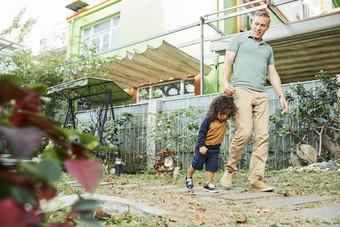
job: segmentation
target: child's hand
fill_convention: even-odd
[[[204,146],[199,148],[199,152],[203,155],[205,155],[208,149]]]

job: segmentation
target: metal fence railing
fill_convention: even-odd
[[[198,128],[205,115],[206,110],[212,99],[219,94],[211,94],[200,96],[188,96],[184,98],[166,99],[162,101],[162,111],[157,117],[157,126],[153,125],[148,125],[148,103],[136,104],[114,108],[115,116],[116,120],[120,122],[119,129],[119,136],[120,146],[123,151],[122,158],[127,172],[135,172],[133,169],[141,170],[146,168],[146,158],[149,149],[148,138],[150,139],[150,135],[148,135],[148,128],[155,127],[156,133],[153,137],[156,142],[156,153],[164,149],[169,147],[178,153],[178,160],[182,169],[187,169],[190,165],[192,157],[194,153],[194,148],[197,138]],[[283,138],[270,134],[269,143],[269,154],[267,164],[267,169],[280,169],[289,166],[291,142],[295,139],[291,136]],[[234,125],[231,120],[228,124],[224,140],[221,146],[221,150],[219,164],[219,168],[223,169],[228,156],[228,148],[234,134]],[[245,148],[238,167],[241,169],[247,169],[249,165],[252,148],[252,140],[251,138]],[[269,94],[270,114],[273,114],[280,106],[279,99],[271,87],[267,87],[267,91]],[[78,122],[83,122],[89,119],[90,113],[77,113]],[[320,85],[319,81],[301,83],[308,89],[314,88]],[[290,92],[290,88],[297,84],[287,84],[282,86],[285,92]],[[313,140],[313,134],[308,137],[312,146],[317,142]],[[275,130],[275,125],[270,123],[269,130]],[[293,102],[288,105],[295,105]],[[141,160],[139,163],[135,160]]]

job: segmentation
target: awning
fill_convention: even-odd
[[[340,11],[338,7],[334,12],[289,23],[272,26],[265,34],[263,38],[273,49],[275,58],[275,65],[283,83],[296,82],[301,81],[314,80],[316,75],[321,69],[328,72],[332,75],[340,74]],[[233,36],[226,36],[212,40],[211,49],[220,54],[224,54],[227,46],[230,40]]]
[[[9,40],[1,36],[0,37],[0,58],[4,57],[19,49],[24,48],[24,45],[16,43],[16,42]]]
[[[153,84],[173,79],[186,79],[190,76],[195,76],[200,74],[200,61],[175,47],[164,40],[159,47],[155,48],[150,46],[143,52],[136,50],[134,53],[128,52],[125,57],[117,57],[113,64],[109,67],[113,68],[105,78],[113,79],[118,86],[129,89],[143,85]],[[204,65],[204,74],[207,75],[211,70],[210,66]]]
[[[107,90],[110,89],[112,90],[112,99],[113,103],[115,102],[127,100],[133,98],[121,88],[117,84],[111,80],[91,77],[86,77],[82,78],[72,81],[63,83],[49,88],[47,95],[57,92],[61,92],[66,95],[73,93],[74,96],[72,96],[73,99],[80,98],[85,98],[91,102],[97,105],[101,104],[105,104],[107,101]]]

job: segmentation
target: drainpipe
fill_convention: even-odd
[[[203,33],[204,18],[202,17],[200,17],[200,32],[201,30],[200,39],[201,50],[200,67],[200,77],[201,75],[200,82],[200,91],[202,96],[204,93],[204,31]]]

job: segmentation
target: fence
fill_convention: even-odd
[[[154,127],[155,131],[153,138],[157,141],[155,145],[156,153],[169,146],[173,149],[178,152],[178,159],[182,169],[187,169],[190,165],[191,159],[193,155],[199,125],[205,115],[206,110],[212,99],[219,94],[210,94],[201,96],[188,96],[184,98],[177,98],[160,100],[162,103],[162,112],[158,117],[158,122],[157,127],[148,124],[148,118],[150,115],[148,107],[149,103],[138,104],[134,104],[126,106],[114,107],[115,120],[119,122],[119,138],[123,164],[123,171],[128,172],[137,172],[146,168],[147,164],[146,159],[148,152],[151,148],[148,142],[150,135],[148,135],[148,128]],[[290,158],[290,146],[294,139],[293,137],[280,138],[270,134],[269,143],[269,154],[267,164],[267,169],[278,169],[288,167]],[[219,168],[223,169],[225,161],[227,160],[228,148],[234,133],[234,129],[233,122],[229,121],[224,140],[221,146]],[[252,140],[251,138],[244,150],[243,154],[238,167],[241,169],[247,169],[249,165],[252,148]],[[280,106],[279,99],[271,87],[266,87],[269,94],[270,114],[273,114]],[[95,121],[91,115],[95,111],[90,111],[77,113],[77,123]],[[320,85],[319,81],[301,83],[307,89],[314,88]],[[296,83],[283,85],[284,92],[291,92],[291,87],[296,86]],[[310,144],[313,146],[317,142],[312,140],[313,135],[309,136]],[[275,125],[270,123],[269,130],[275,130]],[[289,106],[296,105],[296,104],[290,102]]]

